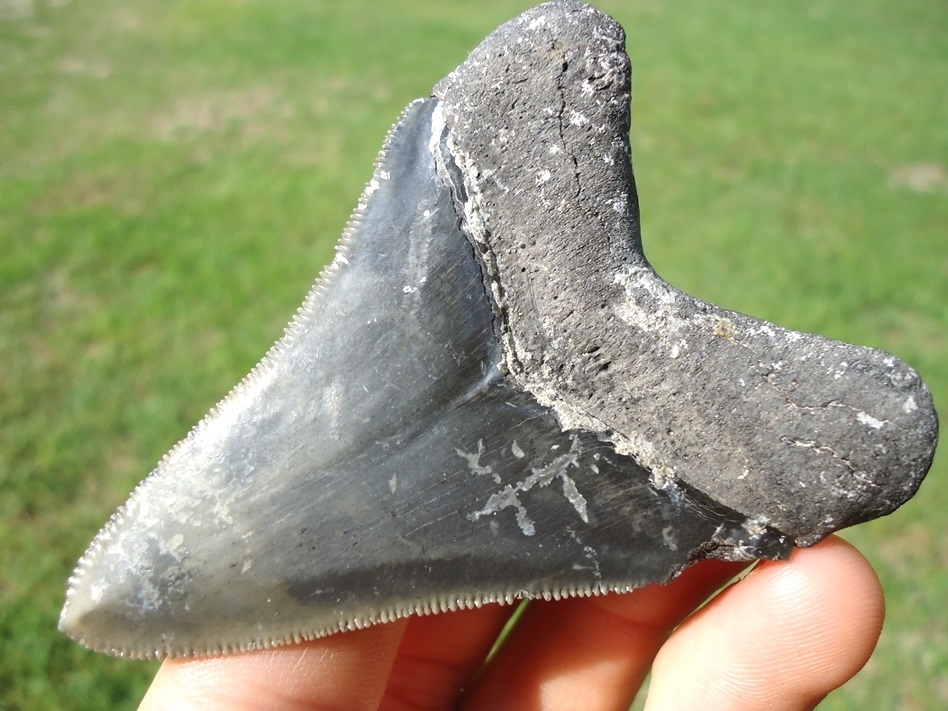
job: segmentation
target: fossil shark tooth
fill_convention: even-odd
[[[931,464],[938,430],[930,393],[913,370],[889,354],[788,330],[696,300],[671,287],[653,272],[642,251],[629,147],[629,68],[622,29],[603,13],[573,0],[537,6],[493,32],[427,99],[411,103],[389,134],[374,173],[333,260],[286,331],[256,369],[171,451],[96,537],[72,576],[59,627],[94,650],[134,657],[203,655],[272,646],[409,615],[523,598],[592,594],[669,580],[695,559],[714,557],[742,560],[787,556],[793,545],[811,545],[834,530],[889,513],[913,495]]]

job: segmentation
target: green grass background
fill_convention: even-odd
[[[167,449],[244,375],[280,333],[331,250],[367,178],[383,136],[405,103],[428,92],[490,29],[529,5],[518,1],[375,0],[0,0],[0,708],[134,708],[156,665],[95,656],[57,633],[55,626],[69,572],[93,534]],[[891,350],[920,369],[944,411],[948,398],[948,5],[930,0],[785,1],[605,0],[600,5],[625,24],[634,69],[633,144],[648,255],[667,279],[698,296],[790,326]],[[888,594],[888,620],[877,653],[856,680],[823,702],[826,709],[934,709],[948,706],[948,546],[944,535],[948,460],[943,449],[919,495],[895,515],[847,533],[876,565]]]

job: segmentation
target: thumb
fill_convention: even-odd
[[[884,600],[880,583],[869,563],[855,548],[840,539],[831,537],[813,548],[795,550],[790,561],[762,563],[742,581],[728,588],[676,630],[656,658],[646,709],[725,709],[785,711],[814,708],[826,694],[845,683],[866,663],[878,639],[884,616]]]

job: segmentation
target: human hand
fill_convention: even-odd
[[[667,586],[653,585],[627,594],[531,603],[504,645],[483,670],[481,664],[514,608],[490,604],[478,609],[408,619],[295,645],[225,657],[164,662],[140,709],[447,709],[588,710],[627,709],[649,670],[653,671],[645,709],[728,709],[781,711],[813,708],[830,691],[843,684],[866,663],[881,630],[885,606],[880,584],[868,562],[851,545],[832,537],[812,548],[795,550],[789,562],[762,562],[744,579],[722,591],[696,613],[688,615],[743,566],[712,561],[697,564]]]

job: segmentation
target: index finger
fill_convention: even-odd
[[[169,660],[163,664],[140,706],[140,711],[156,711],[168,709],[234,710],[269,708],[292,709],[315,708],[343,708],[355,711],[377,709],[408,620],[399,621],[292,645],[221,657]]]

